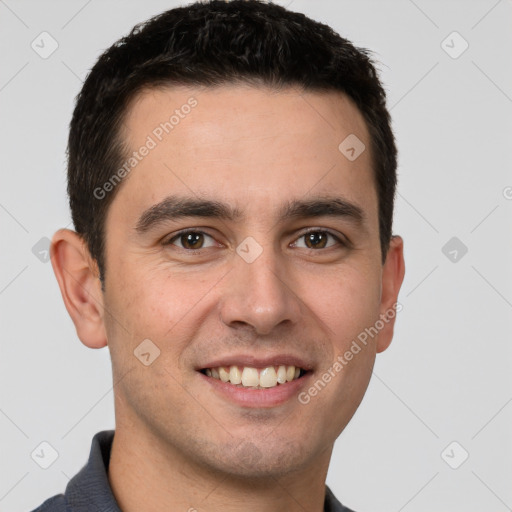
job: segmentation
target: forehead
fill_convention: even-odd
[[[359,110],[349,97],[338,91],[321,92],[301,90],[295,87],[288,87],[278,90],[263,86],[257,87],[246,84],[227,84],[213,87],[191,87],[179,86],[145,89],[134,97],[127,109],[123,125],[123,133],[128,142],[136,145],[144,136],[150,134],[161,143],[163,138],[197,146],[219,142],[219,136],[238,135],[240,147],[244,137],[279,137],[282,141],[286,138],[305,136],[318,148],[331,149],[341,135],[356,132],[362,138],[368,138],[367,127]]]
[[[126,201],[125,207],[132,211],[146,208],[172,193],[227,201],[245,210],[266,210],[270,204],[278,205],[284,199],[299,198],[308,194],[323,195],[334,192],[360,204],[364,209],[376,211],[376,197],[370,152],[369,134],[361,113],[349,98],[338,92],[306,92],[290,87],[278,91],[263,87],[244,85],[225,85],[212,88],[175,87],[145,90],[134,99],[126,113],[121,134],[130,152],[139,154],[114,202]],[[366,147],[356,160],[350,160],[339,147],[345,140],[361,142],[356,150]]]

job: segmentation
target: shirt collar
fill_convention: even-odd
[[[89,458],[87,463],[69,482],[66,488],[65,496],[69,508],[71,512],[93,511],[104,512],[122,512],[119,507],[112,492],[108,478],[108,468],[113,438],[115,430],[106,430],[97,433],[93,438]]]

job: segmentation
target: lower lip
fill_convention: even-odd
[[[271,388],[259,389],[239,387],[205,375],[200,372],[198,372],[207,385],[211,386],[215,393],[241,406],[255,408],[268,408],[278,406],[297,396],[301,389],[307,386],[312,374],[310,371],[300,378]]]

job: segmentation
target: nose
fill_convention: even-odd
[[[271,248],[266,248],[254,261],[248,262],[238,255],[234,255],[233,268],[223,281],[224,287],[220,303],[220,313],[223,323],[231,328],[251,328],[258,335],[266,335],[287,324],[289,328],[297,323],[301,317],[301,302],[294,289],[294,284],[290,276],[290,271],[285,268],[285,263]]]

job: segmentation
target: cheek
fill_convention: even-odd
[[[135,345],[148,338],[168,352],[170,348],[174,354],[182,349],[186,344],[185,338],[194,336],[194,330],[201,325],[200,316],[204,308],[202,300],[208,293],[212,285],[211,281],[197,275],[181,274],[156,267],[149,271],[141,265],[125,265],[119,268],[119,272],[111,288],[116,295],[110,297],[110,302],[120,321],[126,329],[116,328],[121,336],[129,336]],[[173,341],[171,347],[168,342],[171,337]]]
[[[380,286],[379,275],[374,265],[365,267],[357,266],[348,266],[339,271],[339,276],[326,276],[320,289],[322,300],[318,297],[317,304],[324,304],[318,311],[330,328],[333,338],[333,344],[338,352],[344,351],[360,333],[373,324],[379,318],[380,304]]]
[[[378,266],[368,266],[366,267],[344,267],[337,278],[331,277],[322,280],[322,292],[317,295],[318,313],[329,329],[331,339],[332,355],[318,373],[317,380],[328,380],[327,393],[318,393],[318,409],[332,409],[332,423],[325,428],[332,430],[332,434],[338,436],[355,412],[365,394],[372,372],[376,354],[375,339],[368,337],[361,343],[366,329],[374,324],[379,317],[380,289]],[[323,388],[315,382],[312,387]]]

